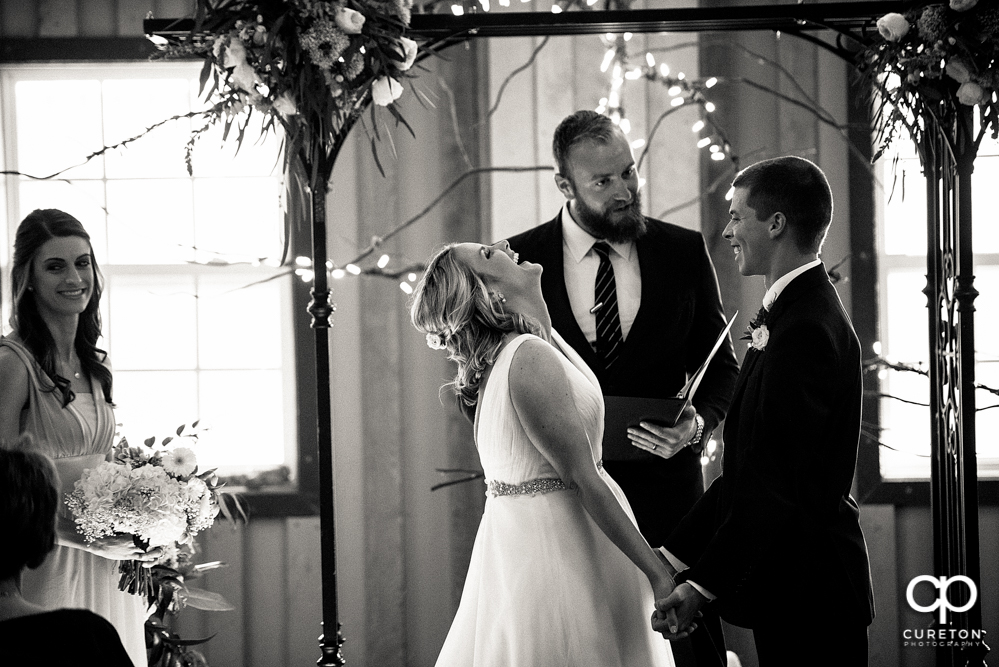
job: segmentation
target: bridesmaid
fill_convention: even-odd
[[[59,209],[35,210],[21,222],[16,232],[11,273],[13,304],[10,336],[0,337],[0,445],[11,447],[26,435],[36,450],[54,459],[62,484],[60,499],[71,491],[84,470],[98,465],[110,454],[115,428],[112,398],[112,375],[105,353],[96,346],[101,333],[99,306],[102,278],[95,261],[89,235],[78,220]],[[152,560],[156,553],[143,554],[128,536],[109,537],[87,544],[77,532],[64,502],[60,502],[57,526],[57,546],[39,569],[26,571],[21,589],[25,600],[49,609],[72,607],[88,609],[112,622],[135,665],[146,665],[143,598],[118,591],[118,560]]]

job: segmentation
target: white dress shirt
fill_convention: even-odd
[[[596,314],[590,311],[594,308],[594,289],[600,258],[591,246],[599,240],[580,227],[573,218],[567,200],[562,211],[564,280],[573,314],[587,340],[594,347],[596,343]],[[623,340],[627,338],[640,306],[641,298],[641,273],[635,242],[608,243],[611,249],[609,256],[614,273],[618,303],[618,308]]]

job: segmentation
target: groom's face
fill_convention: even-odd
[[[730,220],[723,232],[723,237],[730,242],[740,272],[742,276],[759,275],[768,275],[774,248],[774,241],[770,232],[770,225],[773,215],[764,220],[758,219],[756,211],[748,205],[749,188],[737,187],[734,192],[730,207]]]

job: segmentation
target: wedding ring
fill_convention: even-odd
[[[653,443],[652,448],[653,451],[657,449],[658,443]]]

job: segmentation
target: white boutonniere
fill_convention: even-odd
[[[748,328],[741,339],[749,341],[748,346],[759,351],[764,351],[769,339],[769,330],[766,324],[767,311],[762,307],[757,314],[750,322]]]
[[[761,324],[758,328],[752,329],[750,347],[759,351],[764,351],[769,339],[769,331],[766,324]]]

